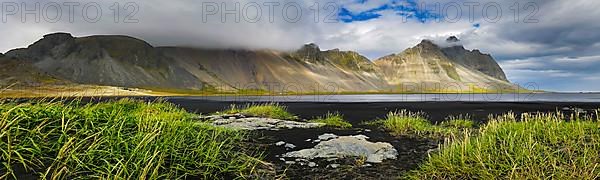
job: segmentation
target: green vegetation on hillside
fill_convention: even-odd
[[[215,178],[244,176],[250,174],[259,161],[254,153],[239,145],[248,136],[243,132],[219,128],[192,120],[193,115],[171,104],[163,102],[144,102],[125,99],[117,101],[84,104],[78,101],[60,101],[52,102],[39,100],[22,103],[4,102],[0,104],[0,179],[17,179],[23,176],[44,179],[70,179],[74,178],[107,179],[170,179],[193,178]]]
[[[567,121],[565,115],[559,114],[524,115],[519,122],[514,114],[507,114],[493,118],[476,133],[470,135],[466,132],[467,138],[454,139],[444,144],[439,153],[432,154],[425,164],[407,176],[411,179],[547,179],[600,179],[600,124],[598,119],[588,118],[574,118]]]

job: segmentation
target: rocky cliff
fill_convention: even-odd
[[[453,36],[445,40],[452,44],[453,42],[457,44],[450,47],[442,48],[442,52],[452,61],[459,64],[474,70],[476,70],[495,78],[508,82],[506,75],[498,64],[490,54],[484,54],[477,50],[466,50],[462,45],[458,45],[460,40]]]

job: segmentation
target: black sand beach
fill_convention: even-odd
[[[427,158],[430,151],[437,148],[442,140],[413,137],[395,136],[379,128],[366,125],[362,122],[373,121],[385,117],[389,112],[404,109],[411,111],[421,111],[427,114],[428,119],[434,123],[442,122],[449,116],[468,115],[473,120],[480,123],[485,123],[490,115],[498,115],[512,112],[516,114],[542,112],[554,112],[559,111],[568,115],[575,111],[595,115],[596,108],[600,107],[600,102],[450,102],[444,102],[281,102],[280,105],[286,106],[288,111],[298,116],[302,119],[311,119],[332,112],[338,112],[353,125],[352,129],[317,128],[313,129],[296,129],[276,131],[255,131],[246,146],[263,150],[266,162],[274,165],[269,168],[275,170],[275,174],[269,177],[285,174],[285,178],[296,179],[394,179],[404,172],[417,169]],[[368,164],[368,166],[348,166],[340,168],[327,168],[331,163],[352,165],[356,159],[340,159],[330,162],[323,160],[317,160],[318,166],[314,167],[287,164],[279,156],[292,150],[273,144],[282,141],[296,146],[293,150],[297,150],[314,147],[315,143],[310,141],[325,133],[332,133],[340,136],[359,135],[367,135],[372,142],[388,142],[399,152],[396,160],[387,160],[379,164]],[[209,114],[227,109],[232,105],[242,105],[265,102],[235,101],[214,101],[203,99],[176,97],[172,98],[166,97],[161,98],[153,97],[129,97],[136,99],[142,99],[146,101],[153,101],[157,99],[162,99],[175,104],[189,111],[199,114]],[[119,99],[119,97],[92,99],[91,101],[101,101]],[[82,101],[90,101],[87,97]]]
[[[340,112],[349,121],[354,124],[359,124],[360,122],[374,120],[385,117],[385,115],[391,111],[406,109],[412,111],[421,111],[426,113],[432,122],[439,122],[451,115],[469,115],[472,119],[480,122],[484,122],[490,114],[494,115],[512,112],[518,114],[526,112],[552,112],[561,111],[570,112],[564,108],[578,108],[585,110],[592,111],[600,107],[600,102],[596,103],[560,102],[401,102],[351,103],[330,103],[308,102],[288,102],[279,104],[287,106],[290,112],[298,115],[302,118],[309,118],[322,115],[328,112]],[[201,100],[175,99],[167,99],[168,101],[181,106],[187,110],[193,112],[206,114],[226,109],[233,104],[242,105],[254,102],[228,102]]]
[[[599,106],[600,108],[600,103],[547,102],[410,102],[344,103],[295,102],[279,103],[288,107],[289,111],[303,118],[308,119],[331,112],[338,112],[344,115],[344,118],[353,124],[354,129],[346,130],[322,128],[314,129],[299,129],[280,131],[260,131],[258,137],[264,137],[255,141],[256,145],[266,148],[266,159],[271,163],[276,164],[278,173],[286,172],[287,178],[298,179],[393,179],[400,173],[416,169],[427,158],[427,154],[430,149],[435,149],[441,141],[437,140],[408,137],[395,137],[384,131],[375,127],[366,126],[362,122],[373,121],[386,116],[388,112],[404,109],[412,111],[421,111],[426,113],[432,122],[442,122],[449,116],[468,115],[474,120],[482,123],[486,122],[489,115],[498,115],[510,112],[517,114],[539,112],[554,112],[559,111],[569,114],[575,110],[586,111],[592,115]],[[367,135],[373,142],[389,142],[399,151],[398,159],[385,161],[381,164],[375,164],[371,166],[333,169],[323,167],[313,168],[295,165],[287,165],[277,156],[289,152],[285,148],[271,145],[277,142],[282,141],[296,145],[298,149],[310,148],[316,144],[305,141],[309,139],[314,139],[323,133],[331,133],[339,135],[356,135],[360,134]],[[242,105],[254,102],[227,102],[200,100],[172,99],[166,99],[192,112],[207,114],[226,109],[233,104]],[[321,167],[333,162],[321,162]],[[340,162],[340,164],[347,164],[350,162]]]

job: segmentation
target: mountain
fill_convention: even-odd
[[[401,88],[402,91],[437,91],[441,90],[453,92],[458,91],[469,91],[475,88],[480,89],[488,89],[493,90],[510,88],[511,84],[503,80],[492,77],[482,72],[463,65],[448,57],[439,46],[428,40],[423,40],[421,43],[400,53],[386,56],[375,60],[375,64],[379,67],[381,72],[384,74],[384,78],[388,83],[396,88]]]
[[[167,48],[158,48],[167,56],[175,60],[175,64],[194,74],[219,89],[233,90],[260,89],[284,92],[293,91],[297,92],[332,91],[372,91],[387,87],[386,83],[380,79],[376,72],[357,69],[359,63],[340,64],[335,62],[362,62],[369,59],[362,56],[356,56],[351,52],[344,52],[322,51],[315,44],[309,44],[294,52],[282,52],[266,50],[253,51],[243,50],[211,50],[173,47]]]
[[[462,45],[458,45],[459,39],[454,36],[450,36],[446,41],[451,44],[456,44],[447,48],[442,48],[442,52],[452,61],[459,64],[464,66],[481,72],[492,77],[508,82],[508,80],[504,72],[491,55],[482,53],[478,50],[466,50]]]
[[[307,44],[294,51],[222,49],[205,49],[181,47],[154,47],[142,40],[125,36],[102,36],[74,37],[67,33],[57,33],[47,35],[27,48],[10,50],[3,59],[10,58],[12,63],[22,62],[26,68],[18,71],[31,71],[40,73],[47,77],[82,84],[158,89],[203,90],[234,92],[249,90],[258,90],[283,93],[292,92],[363,92],[402,91],[397,88],[405,83],[418,83],[427,85],[426,89],[410,90],[420,92],[437,90],[441,88],[429,86],[452,83],[457,85],[451,91],[463,91],[471,87],[496,89],[510,86],[502,70],[489,55],[482,54],[478,51],[470,51],[460,47],[441,48],[430,41],[425,40],[420,44],[401,53],[387,56],[373,62],[356,52],[335,49],[322,51],[316,44]]]
[[[51,75],[79,83],[131,87],[158,87],[165,88],[172,87],[177,88],[192,89],[196,88],[201,89],[203,84],[201,80],[196,78],[180,67],[174,66],[168,61],[174,61],[169,59],[146,42],[131,37],[121,36],[94,36],[77,38],[65,33],[57,33],[44,36],[44,38],[24,49],[11,50],[5,55],[30,61],[38,68]]]

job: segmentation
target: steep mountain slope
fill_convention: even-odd
[[[76,38],[64,32],[47,35],[27,48],[8,51],[8,56],[31,61],[34,66],[51,75],[73,81],[77,83],[132,87],[178,89],[215,89],[223,91],[236,91],[250,89],[256,89],[281,92],[293,91],[298,92],[308,92],[367,91],[373,91],[386,87],[385,82],[380,79],[369,60],[355,52],[321,51],[315,44],[307,45],[295,52],[291,52],[232,50],[213,50],[173,47],[156,48],[141,40],[124,36],[95,36]]]
[[[376,64],[384,75],[385,80],[396,89],[404,91],[416,91],[421,92],[438,91],[438,90],[451,92],[458,91],[470,91],[480,89],[487,89],[491,90],[498,89],[505,89],[511,87],[511,84],[487,75],[481,72],[466,67],[451,60],[444,54],[439,46],[428,40],[423,40],[421,43],[398,54],[394,54],[383,57],[375,61]]]
[[[347,55],[351,52],[330,53],[321,51],[316,45],[306,45],[298,51],[290,53],[264,50],[260,51],[230,50],[209,50],[186,48],[160,48],[166,55],[175,60],[179,66],[184,67],[190,72],[194,72],[197,77],[205,80],[213,85],[222,89],[256,89],[273,90],[277,92],[293,91],[298,92],[313,92],[318,91],[322,92],[351,91],[371,91],[383,88],[387,85],[380,79],[377,73],[351,69],[347,69],[343,66],[338,65],[332,62],[339,62],[338,57],[347,57],[351,62],[358,58],[367,58]]]
[[[463,46],[459,45],[454,45],[454,46],[443,48],[442,52],[452,61],[459,64],[471,69],[479,71],[485,74],[498,79],[508,82],[508,80],[504,72],[491,55],[482,53],[478,50],[466,50]],[[459,42],[460,40],[453,36],[447,39],[448,42],[453,43]]]
[[[36,67],[54,76],[70,80],[76,83],[106,85],[129,87],[155,87],[197,89],[201,89],[203,85],[202,81],[178,67],[171,65],[170,60],[147,43],[138,39],[124,36],[94,36],[79,38],[75,38],[65,32],[47,35],[27,48],[10,51],[5,55],[32,61]]]
[[[0,88],[31,87],[43,86],[52,85],[61,85],[68,84],[68,82],[51,76],[41,71],[35,67],[33,65],[31,62],[18,59],[6,57],[2,54],[0,54]]]
[[[11,50],[1,59],[11,59],[11,61],[2,60],[3,66],[12,70],[2,70],[2,81],[21,81],[31,83],[25,79],[19,79],[19,75],[11,72],[27,72],[33,76],[37,76],[83,84],[160,89],[184,89],[238,92],[246,90],[262,90],[277,93],[298,92],[313,93],[336,92],[372,92],[383,91],[406,92],[427,92],[445,90],[460,92],[476,89],[503,89],[511,86],[500,68],[490,56],[459,47],[441,48],[430,41],[425,40],[420,44],[401,53],[387,56],[373,62],[356,52],[335,50],[322,51],[316,44],[308,44],[292,52],[285,52],[269,50],[252,50],[203,49],[178,47],[154,47],[142,40],[125,36],[93,36],[76,38],[66,33],[57,33],[47,35],[27,48]],[[409,89],[398,89],[407,83],[412,83]]]

